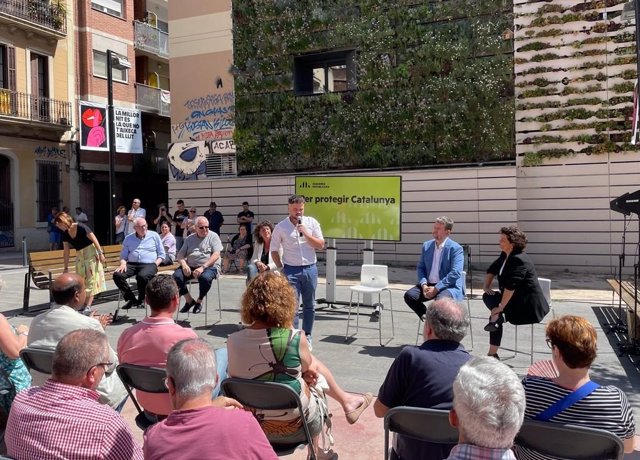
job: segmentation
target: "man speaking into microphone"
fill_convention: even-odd
[[[305,333],[310,345],[315,314],[315,293],[318,277],[316,251],[324,248],[324,240],[319,222],[312,217],[304,216],[305,198],[300,195],[291,195],[288,200],[288,217],[277,224],[272,234],[270,249],[272,258],[278,269],[282,269],[290,284],[297,291],[298,299],[302,298],[303,312],[303,322],[302,329]],[[294,323],[294,328],[298,328],[299,319],[296,313]],[[281,259],[279,251],[282,247],[283,254]]]

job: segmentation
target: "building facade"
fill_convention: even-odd
[[[140,198],[150,217],[156,214],[157,204],[166,201],[167,155],[170,128],[169,117],[170,95],[168,32],[168,0],[145,0],[130,2],[119,0],[84,0],[77,3],[77,40],[76,53],[78,64],[77,84],[78,92],[77,103],[87,102],[106,109],[108,92],[107,69],[107,50],[129,63],[130,69],[120,68],[112,62],[114,121],[116,136],[120,132],[131,133],[122,137],[132,137],[142,146],[141,150],[122,148],[116,143],[114,162],[114,180],[111,191],[109,183],[109,151],[103,145],[101,151],[87,145],[81,131],[78,138],[79,205],[86,209],[91,224],[102,241],[110,241],[113,216],[109,216],[109,196],[113,195],[113,208],[123,205],[129,208],[133,198]],[[119,116],[124,111],[137,121],[131,121]],[[86,124],[84,114],[79,114],[78,121],[80,125]]]
[[[12,0],[0,3],[0,248],[13,248],[20,245],[23,237],[46,241],[46,219],[51,207],[67,203],[72,199],[71,186],[72,181],[71,166],[75,156],[72,134],[74,87],[73,24],[72,3],[63,1],[53,2],[18,0]]]

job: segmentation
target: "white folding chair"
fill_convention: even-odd
[[[378,294],[378,303],[373,307],[379,307],[378,313],[379,313],[378,321],[379,337],[380,345],[384,346],[390,342],[394,337],[395,332],[394,327],[392,300],[391,292],[388,286],[388,267],[384,265],[363,264],[361,268],[361,277],[360,284],[351,287],[351,292],[347,322],[347,327],[345,337],[346,341],[358,334],[359,322],[360,295],[371,294]],[[389,308],[392,331],[391,336],[383,345],[382,338],[382,320],[384,313],[384,306],[381,302],[381,293],[386,290],[389,295]],[[356,313],[356,330],[352,337],[349,335],[350,321],[353,304],[353,295],[355,292],[357,296]]]
[[[471,341],[471,347],[468,351],[473,351],[474,343],[472,325],[471,311],[470,302],[470,295],[466,294],[466,271],[462,271],[461,273],[463,284],[465,288],[465,297],[467,305],[468,312],[469,318],[469,333]],[[416,345],[418,345],[420,341],[423,337],[422,330],[423,325],[420,319],[418,321],[418,325],[416,339]]]
[[[542,290],[544,296],[548,303],[550,307],[550,312],[555,319],[555,312],[552,305],[551,296],[551,280],[546,278],[538,278],[539,284]],[[543,323],[531,323],[530,326],[530,364],[533,364],[534,358],[534,325]],[[514,358],[518,353],[518,325],[515,325],[515,337],[514,339],[515,343],[514,348],[515,354],[510,358]]]

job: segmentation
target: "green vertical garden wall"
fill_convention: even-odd
[[[233,3],[234,63],[232,68],[236,90],[235,136],[239,174],[364,168],[415,167],[429,165],[515,159],[514,133],[513,2],[500,0],[405,1],[293,0],[240,0]],[[356,50],[356,88],[350,91],[309,96],[294,95],[294,57],[308,53],[344,49]]]

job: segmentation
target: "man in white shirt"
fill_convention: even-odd
[[[69,332],[80,329],[89,329],[101,332],[111,320],[108,315],[94,316],[86,316],[80,313],[83,308],[86,294],[84,278],[74,273],[64,273],[55,278],[51,287],[51,293],[55,304],[53,308],[40,314],[33,319],[28,334],[27,345],[34,348],[54,349],[60,340]],[[120,412],[127,395],[126,391],[116,372],[118,361],[115,351],[109,345],[109,362],[113,364],[105,369],[105,373],[96,390],[100,395],[99,402],[110,406]],[[33,386],[38,386],[44,383],[46,375],[32,371]]]
[[[75,218],[76,222],[84,224],[88,224],[88,219],[87,215],[83,211],[81,207],[77,207],[76,210],[76,214]]]
[[[303,312],[303,323],[302,327],[310,344],[315,313],[315,293],[318,275],[316,263],[316,251],[324,248],[324,240],[319,222],[315,219],[304,215],[305,197],[300,195],[292,195],[288,200],[288,207],[289,215],[285,219],[278,223],[273,232],[270,247],[272,259],[278,268],[283,270],[291,285],[302,298]],[[298,327],[299,320],[297,313],[294,322],[294,328]],[[282,247],[283,254],[281,259],[279,251]]]
[[[135,198],[132,202],[132,208],[128,212],[127,217],[126,236],[132,233],[135,231],[134,224],[135,219],[140,218],[146,218],[146,210],[143,208],[141,208],[141,202],[139,198]]]
[[[463,299],[465,294],[462,275],[464,262],[464,254],[462,246],[449,238],[453,228],[453,220],[446,216],[436,218],[432,232],[433,239],[427,241],[423,244],[421,257],[417,265],[417,272],[418,284],[404,293],[405,303],[421,318],[425,315],[426,309],[424,302],[440,297],[450,297],[457,301]]]

